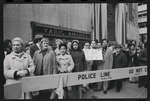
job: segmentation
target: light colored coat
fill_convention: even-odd
[[[103,61],[98,61],[97,64],[97,69],[100,70],[108,69],[112,69],[113,63],[113,53],[111,48],[109,46],[106,51],[105,56]]]
[[[56,57],[54,51],[53,51],[49,49],[46,53],[44,57],[44,59],[43,56],[43,55],[41,51],[42,50],[38,50],[34,53],[33,60],[35,64],[36,68],[35,69],[35,73],[34,71],[35,76],[36,76],[40,75],[41,71],[42,62],[42,58],[43,58],[43,71],[43,75],[56,74],[57,73],[56,62]]]
[[[22,58],[17,57],[12,51],[12,53],[6,56],[4,60],[4,75],[6,79],[6,84],[11,84],[17,82],[21,80],[21,78],[17,80],[14,79],[14,72],[17,71],[27,69],[29,70],[30,75],[33,75],[34,69],[35,71],[35,66],[32,59],[31,60],[31,56],[29,54],[25,53],[20,57]]]
[[[63,71],[68,70],[68,72],[71,72],[74,67],[74,63],[72,58],[71,55],[66,54],[63,56],[64,55],[60,55],[56,56],[56,57],[58,68],[59,71],[61,69]]]

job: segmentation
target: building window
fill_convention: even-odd
[[[139,26],[139,28],[143,28],[147,27],[147,22],[142,22],[138,24]]]
[[[143,17],[148,15],[146,14],[146,12],[144,15],[143,13]]]
[[[142,14],[141,14],[139,15],[138,16],[138,17],[142,17]]]

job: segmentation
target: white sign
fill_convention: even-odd
[[[102,51],[102,49],[85,49],[83,50],[85,54],[86,60],[103,60]]]
[[[140,28],[139,30],[139,34],[146,34],[147,32],[147,27],[143,28]]]

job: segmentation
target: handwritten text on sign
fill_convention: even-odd
[[[86,60],[103,60],[102,53],[102,49],[86,49],[84,50],[83,50],[85,54]]]

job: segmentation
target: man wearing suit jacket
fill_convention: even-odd
[[[97,62],[97,69],[99,70],[112,69],[113,61],[113,52],[111,48],[109,46],[108,48],[108,43],[109,43],[107,39],[103,39],[102,42],[102,52],[103,58],[102,62],[101,60]],[[108,81],[103,81],[105,82],[100,82],[99,81],[98,86],[96,91],[101,91],[103,86],[103,93],[106,94],[107,94]]]
[[[30,53],[32,59],[34,54],[37,50],[41,49],[40,48],[40,44],[41,40],[43,37],[43,35],[37,35],[39,34],[35,35],[34,42],[35,40],[35,44],[34,45],[30,47]]]

